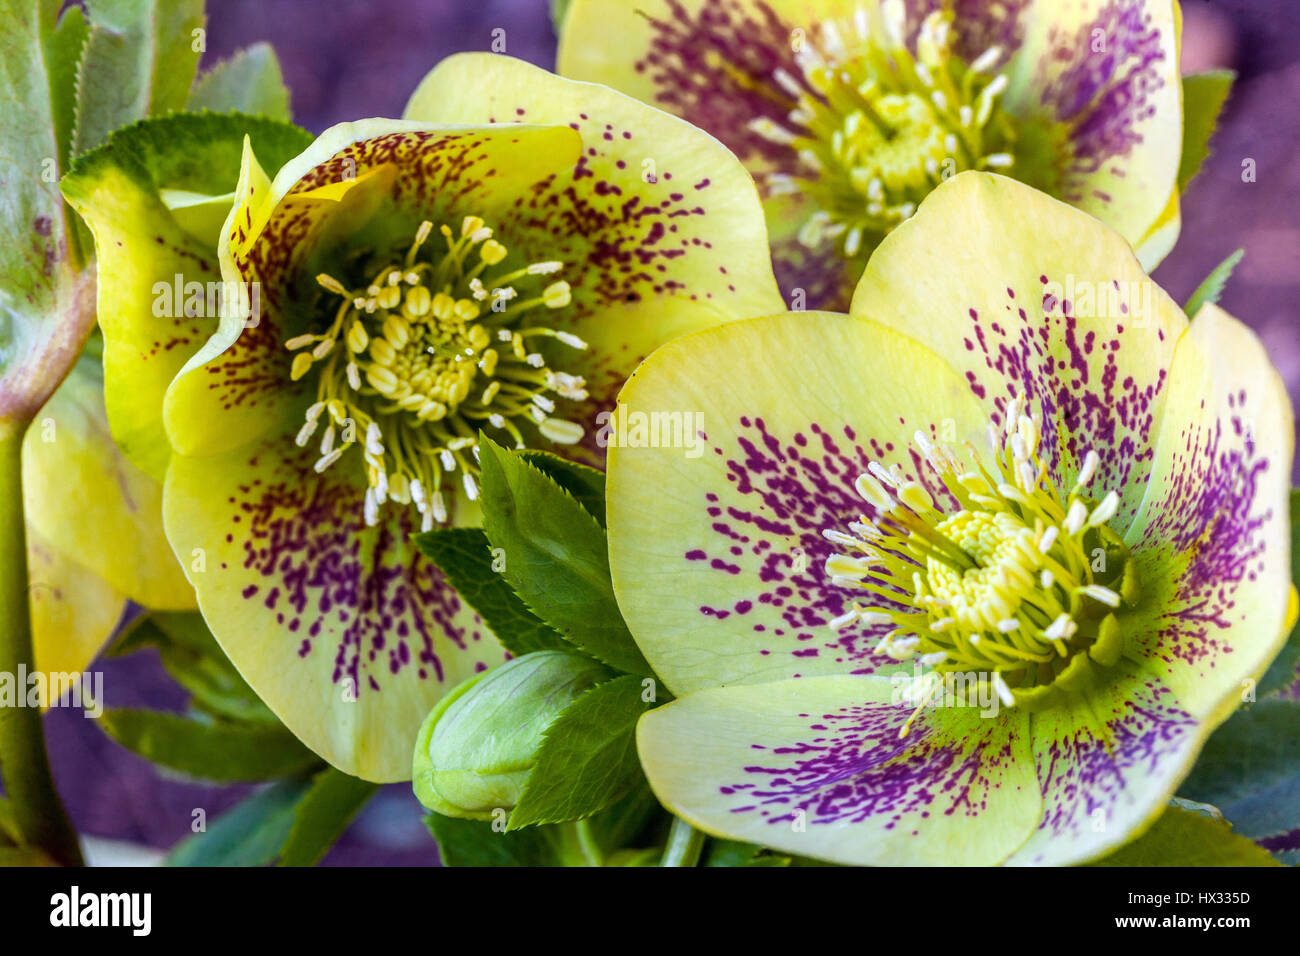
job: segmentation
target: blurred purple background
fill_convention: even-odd
[[[1300,7],[1296,0],[1185,0],[1184,73],[1229,66],[1240,74],[1213,143],[1213,154],[1183,200],[1183,226],[1179,244],[1154,277],[1181,303],[1214,266],[1239,246],[1247,251],[1220,304],[1257,330],[1289,386],[1293,402],[1300,398],[1300,342],[1295,313],[1300,294],[1300,166],[1294,156],[1300,137]],[[490,49],[494,30],[504,29],[505,52],[553,68],[555,38],[544,0],[209,0],[208,65],[255,41],[270,41],[282,60],[297,122],[315,132],[337,122],[371,116],[398,116],[419,79],[440,59],[456,51]],[[68,709],[57,709],[47,719],[57,781],[77,826],[83,833],[164,848],[188,834],[192,810],[202,806],[210,819],[244,795],[249,788],[216,788],[170,779],[108,740],[93,723]],[[382,789],[325,861],[334,864],[432,864],[437,857],[408,785]],[[108,706],[183,707],[184,700],[150,651],[102,664]],[[1255,160],[1256,182],[1242,183],[1242,162]]]

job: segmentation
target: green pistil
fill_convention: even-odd
[[[823,534],[843,549],[825,563],[832,580],[872,597],[855,603],[831,625],[838,628],[856,621],[893,626],[878,648],[899,660],[914,658],[937,673],[972,672],[992,685],[1007,705],[1041,708],[1091,679],[1093,666],[1110,667],[1117,661],[1124,644],[1116,610],[1137,603],[1140,587],[1127,547],[1107,523],[1119,504],[1114,490],[1097,500],[1082,494],[1096,473],[1098,456],[1088,452],[1076,486],[1063,496],[1051,483],[1038,454],[1038,425],[1012,402],[1008,410],[1009,430],[995,437],[993,471],[987,470],[971,447],[969,468],[948,448],[933,445],[918,431],[915,441],[935,475],[959,503],[959,510],[944,515],[921,485],[874,462],[856,485],[876,516]]]
[[[468,499],[477,497],[477,435],[482,428],[506,434],[519,447],[526,445],[525,432],[534,429],[553,442],[572,443],[582,439],[583,427],[554,414],[558,401],[586,399],[584,379],[551,369],[535,345],[539,339],[554,339],[576,350],[587,347],[579,338],[548,326],[527,324],[526,315],[540,308],[560,310],[571,302],[568,282],[547,279],[562,268],[559,262],[540,262],[493,274],[509,253],[481,219],[467,216],[457,236],[446,224],[438,229],[447,246],[441,255],[422,254],[434,226],[424,221],[404,256],[372,270],[367,284],[355,290],[327,274],[318,276],[320,286],[342,299],[323,329],[295,336],[285,343],[294,354],[290,377],[316,376],[316,400],[308,409],[296,443],[305,447],[323,425],[316,471],[326,471],[354,445],[359,445],[368,485],[363,505],[366,522],[377,524],[380,508],[389,500],[416,506],[426,530],[449,517],[442,482],[456,472]]]
[[[912,215],[920,201],[944,179],[968,169],[1010,171],[1015,164],[1015,131],[1011,120],[997,105],[1007,80],[992,72],[1002,53],[994,47],[967,64],[951,52],[952,13],[935,11],[920,28],[915,56],[902,41],[902,4],[883,3],[875,20],[864,12],[850,22],[825,23],[819,43],[800,54],[801,77],[812,93],[782,70],[774,76],[775,89],[784,95],[789,111],[785,124],[763,119],[753,122],[754,131],[793,150],[799,156],[798,172],[769,174],[766,185],[775,193],[798,193],[810,198],[813,210],[800,232],[801,241],[812,248],[833,240],[839,254],[849,259],[866,255],[889,231]]]

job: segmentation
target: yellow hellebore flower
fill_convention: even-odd
[[[801,307],[843,309],[872,249],[939,183],[964,170],[990,170],[1010,175],[1092,213],[1125,236],[1148,271],[1171,250],[1180,229],[1177,183],[1182,137],[1182,96],[1179,75],[1180,12],[1171,0],[573,0],[563,21],[559,60],[561,74],[610,85],[677,114],[721,138],[761,180],[781,288]]]
[[[166,533],[194,585],[205,620],[235,665],[283,722],[327,761],[376,782],[409,779],[411,745],[423,719],[448,688],[506,658],[498,642],[408,539],[416,530],[477,520],[476,434],[601,461],[594,419],[641,357],[674,335],[780,307],[757,190],[742,166],[717,141],[680,120],[603,87],[566,80],[505,56],[463,55],[444,61],[421,82],[401,120],[369,119],[337,126],[287,155],[291,134],[249,126],[241,157],[220,185],[192,175],[196,149],[231,155],[237,123],[209,116],[181,118],[186,130],[155,126],[152,143],[129,139],[64,187],[95,233],[101,264],[110,412],[123,447],[164,474]],[[221,319],[159,319],[151,302],[173,275],[223,283]]]
[[[661,348],[632,376],[620,397],[623,417],[668,407],[701,414],[706,448],[696,458],[646,440],[609,451],[608,519],[613,587],[644,656],[678,699],[644,716],[638,726],[639,753],[653,790],[670,809],[706,831],[810,856],[854,864],[1070,864],[1098,857],[1139,834],[1164,808],[1210,732],[1232,712],[1278,651],[1296,614],[1289,574],[1288,492],[1294,425],[1286,390],[1255,335],[1212,304],[1189,320],[1147,277],[1122,237],[1093,218],[1009,178],[968,171],[939,186],[873,254],[847,315],[783,314],[696,332]]]

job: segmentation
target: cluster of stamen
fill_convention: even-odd
[[[557,398],[578,401],[588,398],[583,378],[550,368],[536,345],[549,338],[576,350],[587,345],[573,334],[529,322],[526,315],[539,309],[558,310],[570,304],[570,284],[547,279],[562,269],[560,262],[546,261],[493,271],[509,254],[480,217],[466,216],[457,235],[447,224],[438,229],[448,248],[440,255],[421,255],[434,224],[423,221],[404,258],[370,271],[370,281],[357,290],[324,273],[316,278],[322,288],[342,298],[325,330],[296,335],[284,344],[293,353],[291,376],[294,381],[316,372],[316,399],[308,408],[296,444],[305,448],[324,424],[315,471],[323,472],[358,445],[368,481],[363,507],[366,522],[374,526],[386,501],[416,506],[424,531],[449,518],[443,480],[457,472],[466,497],[477,498],[477,439],[480,428],[504,433],[519,448],[526,444],[523,428],[534,428],[552,442],[570,444],[583,438],[582,426],[554,415]]]
[[[830,20],[821,25],[819,39],[795,53],[802,75],[797,78],[781,67],[773,73],[773,92],[790,109],[785,124],[763,117],[750,123],[753,131],[798,153],[798,172],[770,173],[765,180],[770,193],[798,193],[810,198],[813,209],[800,231],[800,242],[812,248],[832,240],[840,254],[850,259],[870,252],[884,235],[912,215],[921,199],[943,180],[967,169],[1004,170],[1013,165],[1013,129],[997,103],[1008,81],[994,70],[1002,58],[1002,49],[993,46],[967,64],[952,53],[952,13],[935,11],[922,22],[913,55],[905,41],[906,18],[901,0],[885,0],[874,13],[860,8],[848,24]]]
[[[855,485],[873,511],[843,530],[827,529],[822,535],[842,549],[825,562],[831,581],[869,596],[855,601],[830,625],[836,629],[855,623],[890,626],[876,649],[900,661],[916,659],[929,675],[963,671],[992,686],[1004,704],[1039,709],[1088,679],[1092,663],[1108,668],[1118,660],[1124,643],[1114,610],[1135,603],[1140,592],[1127,547],[1108,524],[1120,502],[1114,489],[1097,501],[1083,495],[1097,473],[1099,456],[1089,450],[1069,495],[1059,494],[1038,454],[1040,435],[1037,423],[1009,401],[1005,429],[990,428],[994,469],[988,470],[968,442],[969,464],[918,431],[913,439],[932,472],[957,508],[946,514],[926,486],[874,461]],[[924,683],[928,693],[938,685],[934,680]]]

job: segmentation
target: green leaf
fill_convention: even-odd
[[[200,54],[194,31],[204,28],[203,0],[85,0],[91,31],[77,76],[77,125],[73,142],[74,156],[100,145],[113,130],[149,116],[159,116],[184,109],[196,71]]]
[[[70,160],[76,120],[76,79],[78,67],[89,36],[89,28],[81,7],[69,6],[60,17],[56,29],[46,44],[46,56],[49,72],[52,112],[58,145],[57,160],[60,169],[65,169]]]
[[[319,759],[284,728],[276,725],[202,722],[173,714],[135,709],[106,709],[100,719],[101,727],[118,743],[137,754],[156,763],[197,778],[224,782],[264,780],[300,772],[320,763]]]
[[[513,655],[520,656],[533,651],[550,649],[571,651],[574,647],[556,631],[531,612],[498,572],[493,569],[493,555],[486,534],[480,529],[452,528],[413,535],[413,540],[419,550],[441,570],[458,593],[480,616],[505,648]]]
[[[1190,317],[1194,317],[1201,307],[1208,303],[1217,303],[1234,269],[1244,256],[1245,250],[1240,248],[1231,254],[1216,267],[1197,288],[1187,302],[1184,311]]]
[[[1296,681],[1300,667],[1300,620],[1298,620],[1282,649],[1260,680],[1257,691],[1260,696],[1290,687]],[[1300,489],[1292,489],[1290,498],[1291,576],[1293,582],[1300,582]]]
[[[281,68],[273,48],[268,43],[258,43],[237,52],[229,59],[219,63],[198,78],[189,97],[188,109],[192,111],[207,109],[218,112],[237,111],[248,114],[259,115],[287,122],[291,119],[289,93],[284,83]]]
[[[378,789],[378,785],[346,774],[328,766],[313,778],[311,787],[295,809],[293,826],[281,853],[279,866],[311,866],[317,863],[344,832],[354,817]]]
[[[1238,833],[1255,840],[1300,829],[1300,701],[1276,698],[1264,700],[1238,711],[1210,736],[1197,763],[1179,791],[1179,796],[1217,806]]]
[[[637,720],[654,704],[642,701],[642,677],[625,675],[588,690],[564,710],[547,728],[534,766],[525,783],[522,794],[509,819],[508,827],[512,830],[539,823],[554,823],[584,818],[611,806],[642,779],[634,733]]]
[[[1188,184],[1196,175],[1209,152],[1209,141],[1215,129],[1220,112],[1231,90],[1236,74],[1230,70],[1216,70],[1182,77],[1183,91],[1184,132],[1178,180],[1179,191],[1184,193]]]
[[[553,453],[539,450],[525,449],[518,452],[521,457],[551,478],[578,501],[597,521],[603,529],[606,525],[605,494],[605,475],[595,468],[565,459]]]
[[[490,822],[461,819],[431,813],[424,819],[437,843],[443,866],[462,867],[519,867],[554,866],[559,864],[559,849],[557,835],[553,828],[543,827],[517,832],[501,832]]]
[[[197,612],[156,613],[141,620],[128,630],[108,652],[110,656],[119,656],[148,647],[156,647],[163,665],[176,682],[191,693],[193,704],[213,716],[236,720],[279,724],[279,720],[260,699],[229,660]]]
[[[1280,865],[1264,850],[1251,841],[1234,833],[1229,825],[1198,813],[1171,807],[1141,837],[1106,857],[1089,865],[1103,867],[1180,867],[1203,866],[1226,867],[1267,867]]]
[[[792,861],[792,857],[774,853],[763,847],[738,841],[714,838],[710,840],[703,857],[703,865],[707,867],[788,867]]]
[[[647,674],[652,673],[623,621],[612,588],[605,535],[597,520],[563,487],[521,456],[505,450],[485,436],[480,436],[481,494],[485,530],[492,545],[503,549],[506,563],[503,574],[515,592],[535,614],[589,654],[626,673]]]
[[[308,790],[311,783],[303,777],[279,781],[257,792],[211,822],[203,832],[197,833],[174,846],[162,863],[166,866],[264,866],[275,860],[294,826],[296,806]]]
[[[66,85],[76,44],[75,13],[60,35],[55,26],[61,0],[6,0],[0,7],[0,198],[0,304],[0,426],[29,422],[74,364],[94,321],[94,277],[81,272],[75,229],[58,187],[68,128]]]

